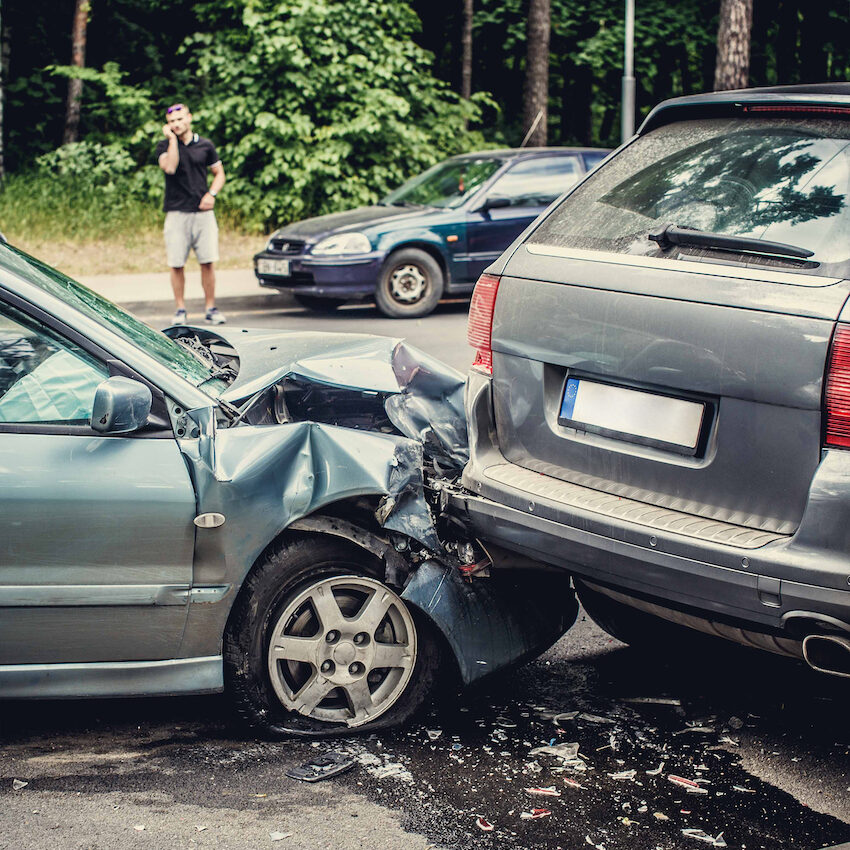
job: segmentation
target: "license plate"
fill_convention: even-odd
[[[290,276],[290,260],[264,259],[259,259],[257,262],[257,270],[260,274],[264,274],[280,276]]]
[[[568,378],[564,390],[558,421],[563,425],[645,445],[659,445],[690,454],[695,453],[705,415],[705,403],[688,400],[596,382],[581,378]]]

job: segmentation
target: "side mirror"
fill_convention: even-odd
[[[479,212],[485,213],[492,209],[509,207],[511,204],[511,199],[506,197],[498,196],[492,196],[485,199],[482,204],[478,209]]]
[[[140,382],[120,376],[110,378],[98,385],[93,404],[91,418],[91,428],[98,433],[107,434],[121,434],[130,433],[139,429],[145,424],[151,411],[152,397],[150,389]]]

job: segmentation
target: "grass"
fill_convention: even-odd
[[[21,174],[10,176],[0,194],[0,229],[10,243],[73,277],[104,274],[164,271],[166,267],[162,227],[164,216],[160,208],[161,200],[141,200],[119,187],[111,189],[82,185],[65,179]],[[252,256],[265,245],[264,237],[241,226],[225,209],[217,212],[220,229],[220,268],[249,268],[252,264]],[[186,269],[198,268],[193,255]]]

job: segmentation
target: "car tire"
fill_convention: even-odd
[[[265,734],[319,737],[382,729],[404,723],[420,709],[436,685],[441,655],[438,639],[429,623],[405,604],[394,590],[379,580],[380,565],[373,557],[342,540],[307,534],[272,548],[246,579],[230,617],[224,639],[225,685],[239,719]],[[377,622],[380,612],[386,606],[386,614]],[[394,666],[379,666],[392,660]]]
[[[445,283],[443,272],[438,261],[425,251],[414,248],[405,248],[392,253],[384,264],[375,294],[375,299],[380,312],[389,318],[415,318],[427,315],[435,309],[442,295]]]
[[[673,657],[682,652],[687,652],[706,640],[705,636],[685,626],[676,624],[631,607],[591,588],[577,579],[575,585],[578,597],[584,610],[601,629],[614,638],[635,648],[648,648]]]
[[[297,293],[293,293],[293,297],[298,304],[311,311],[321,313],[329,313],[335,311],[341,306],[346,303],[346,299],[334,298],[326,298],[319,296],[310,295]]]

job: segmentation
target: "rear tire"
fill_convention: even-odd
[[[381,729],[407,722],[421,707],[436,683],[441,649],[429,623],[406,606],[394,590],[378,580],[379,564],[370,555],[343,541],[308,534],[275,547],[247,577],[233,610],[224,637],[225,686],[240,720],[267,734],[318,737]]]
[[[442,270],[438,262],[427,252],[414,248],[405,248],[392,253],[384,264],[375,294],[375,298],[379,311],[390,318],[414,318],[427,315],[435,309],[442,295],[445,283]]]
[[[332,298],[327,298],[312,295],[293,293],[293,297],[298,304],[311,311],[321,313],[328,313],[333,312],[341,306],[346,303],[346,299]]]

